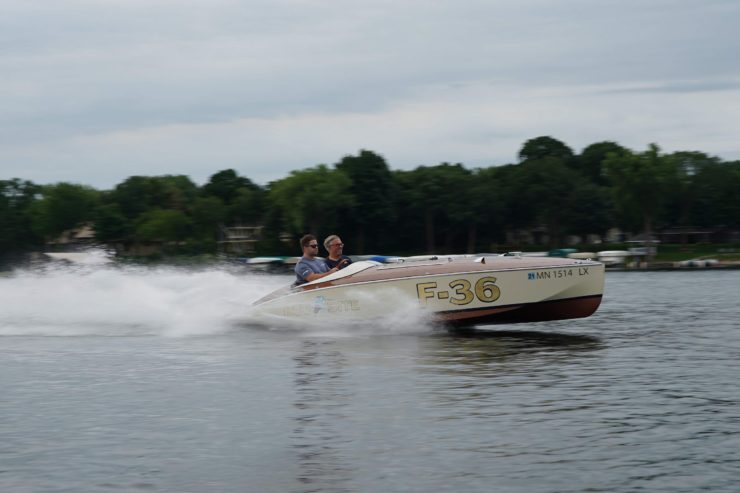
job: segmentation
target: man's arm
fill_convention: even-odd
[[[304,279],[308,282],[310,282],[324,277],[335,272],[337,272],[338,268],[334,267],[327,272],[325,273],[316,273],[312,272],[304,276]]]

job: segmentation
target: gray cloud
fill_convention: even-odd
[[[715,80],[707,79],[705,80],[682,80],[649,84],[647,83],[635,86],[630,86],[604,90],[603,93],[690,93],[740,91],[740,79],[734,80]]]
[[[740,73],[738,62],[740,5],[733,1],[637,0],[502,1],[374,2],[319,0],[118,1],[68,0],[46,3],[6,0],[0,8],[0,175],[18,175],[42,182],[66,179],[107,186],[135,173],[183,172],[202,178],[228,165],[265,181],[285,175],[290,169],[335,160],[364,146],[385,154],[396,168],[449,160],[481,165],[512,161],[523,140],[548,133],[578,148],[586,138],[617,140],[628,146],[661,139],[708,152],[740,157],[725,133],[738,130],[712,93],[736,91]],[[665,134],[665,121],[691,120],[718,127],[717,138],[696,139],[690,129]],[[660,105],[646,105],[642,93],[661,93]],[[689,102],[677,98],[686,92],[695,95]],[[599,113],[582,108],[585,101]]]

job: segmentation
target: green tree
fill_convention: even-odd
[[[35,233],[48,240],[56,237],[65,231],[79,226],[86,222],[93,220],[95,209],[100,199],[99,192],[90,187],[68,183],[60,183],[53,185],[41,186],[41,199],[33,203],[31,207],[31,225]]]
[[[218,172],[211,176],[208,183],[205,184],[202,189],[205,195],[218,197],[224,204],[231,204],[239,195],[241,191],[246,190],[256,191],[260,188],[246,177],[241,177],[232,169],[227,169]]]
[[[582,235],[594,233],[601,234],[608,229],[607,220],[610,214],[610,204],[604,189],[590,182],[571,167],[565,159],[556,157],[547,157],[527,160],[518,165],[508,165],[494,168],[489,172],[494,178],[498,219],[498,227],[509,232],[513,238],[517,238],[520,231],[527,230],[534,232],[543,228],[550,246],[562,245],[566,233]],[[544,240],[535,236],[535,242]]]
[[[696,177],[702,170],[719,164],[720,160],[700,152],[688,151],[680,151],[668,155],[664,158],[671,160],[675,170],[674,178],[668,185],[666,203],[661,215],[665,224],[682,228],[681,243],[689,241],[686,232],[692,224],[692,212],[696,205],[697,197]]]
[[[573,166],[576,170],[593,183],[603,186],[608,185],[605,172],[604,173],[603,164],[607,157],[611,154],[621,155],[627,151],[627,149],[614,142],[608,141],[604,141],[588,145],[573,162]]]
[[[34,245],[40,244],[40,239],[31,228],[30,211],[32,205],[36,199],[36,195],[40,187],[31,182],[18,179],[0,180],[0,255],[15,252],[19,252]]]
[[[612,224],[613,216],[613,207],[609,188],[600,186],[579,177],[572,183],[573,187],[566,198],[567,202],[566,208],[567,212],[566,231],[571,234],[582,236],[593,234],[603,237]]]
[[[647,151],[640,153],[628,152],[621,155],[611,154],[604,163],[607,171],[608,177],[613,185],[612,191],[615,205],[623,226],[629,227],[641,222],[642,231],[647,238],[651,237],[655,226],[655,222],[667,201],[670,189],[678,178],[678,168],[675,161],[661,154],[659,147],[655,144],[651,144]]]
[[[575,156],[572,149],[562,142],[549,136],[541,136],[529,140],[524,143],[518,155],[520,162],[535,160],[539,160],[547,158],[554,158],[562,160],[567,163]]]
[[[192,227],[192,221],[181,211],[170,209],[155,209],[142,214],[138,220],[135,233],[135,239],[140,242],[181,242],[186,240],[191,233]]]
[[[227,209],[222,200],[215,196],[209,196],[207,197],[200,197],[196,199],[192,209],[192,220],[195,233],[201,240],[217,241],[219,231],[223,224],[227,216]]]
[[[478,245],[482,245],[485,251],[489,251],[493,243],[502,243],[505,239],[505,213],[506,207],[503,181],[500,177],[501,167],[490,167],[475,170],[471,178],[471,186],[462,192],[470,199],[469,210],[471,214],[469,227],[467,253],[473,253],[480,250]]]
[[[315,167],[291,172],[289,176],[272,183],[269,188],[270,201],[279,208],[285,220],[285,224],[294,233],[310,232],[316,235],[325,234],[336,227],[336,222],[339,210],[353,206],[353,198],[350,191],[351,181],[345,174],[336,170],[331,170],[325,165],[321,164]]]
[[[256,225],[263,221],[267,206],[266,201],[266,197],[267,193],[261,188],[241,188],[237,190],[231,202],[227,207],[227,216],[226,221],[230,224],[249,224]]]
[[[122,183],[116,186],[111,193],[110,201],[118,205],[122,214],[129,219],[136,219],[139,215],[154,209],[173,209],[185,212],[198,195],[198,187],[185,175],[165,175],[152,177],[136,176],[129,177]]]
[[[95,214],[96,228],[96,237],[102,241],[113,241],[128,244],[144,241],[148,242],[159,241],[186,241],[187,235],[193,233],[191,216],[193,207],[199,195],[199,188],[185,175],[165,175],[152,177],[140,176],[133,176],[126,179],[111,191],[103,194],[103,204]],[[161,234],[157,234],[155,229],[160,224],[168,229]],[[164,213],[163,211],[179,212],[178,214]],[[181,223],[188,223],[184,227]],[[170,239],[157,239],[161,237]]]
[[[706,227],[715,227],[736,228],[740,227],[740,200],[738,200],[738,190],[740,190],[740,161],[728,162],[721,162],[715,161],[701,166],[692,178],[694,206],[691,211],[691,224]]]
[[[440,220],[441,219],[445,233],[444,238],[444,247],[447,252],[457,251],[463,249],[469,253],[474,253],[477,236],[477,227],[480,221],[480,209],[485,206],[482,202],[481,189],[477,184],[475,174],[459,163],[452,165],[444,163],[437,167],[447,185],[443,198],[445,203]]]
[[[436,166],[421,166],[409,172],[401,172],[396,175],[396,180],[399,185],[401,201],[401,206],[404,210],[404,220],[406,224],[414,223],[423,225],[424,250],[428,253],[438,253],[438,234],[440,230],[446,231],[443,240],[446,249],[455,243],[454,236],[474,225],[474,214],[471,198],[466,189],[472,182],[472,174],[460,164],[443,163]]]
[[[151,178],[143,176],[132,176],[116,186],[114,190],[110,193],[108,199],[110,203],[116,205],[120,213],[129,220],[137,218],[141,214],[155,206],[154,202],[155,186]]]
[[[586,180],[566,165],[562,159],[550,157],[526,162],[521,167],[521,179],[517,182],[519,198],[519,203],[525,202],[530,209],[531,216],[535,221],[529,226],[544,225],[546,229],[550,247],[562,245],[566,233],[572,230],[571,218],[578,208],[584,206],[577,200],[577,191],[586,187]]]
[[[202,191],[205,196],[219,198],[226,208],[225,215],[223,221],[230,225],[239,225],[250,224],[255,225],[261,223],[265,212],[265,201],[266,193],[264,189],[245,177],[240,176],[232,169],[226,169],[212,175],[209,181],[202,187]]]
[[[366,252],[368,247],[377,248],[386,235],[383,234],[394,220],[396,191],[394,182],[390,171],[383,157],[370,151],[363,150],[356,156],[346,156],[336,165],[336,169],[345,174],[352,182],[349,190],[353,197],[352,206],[348,208],[346,220],[342,225],[351,229],[354,233],[354,240],[353,251],[360,253]]]
[[[499,187],[498,204],[502,211],[500,215],[503,232],[501,236],[506,237],[506,231],[515,237],[517,231],[534,225],[537,213],[535,204],[530,202],[526,197],[528,186],[525,168],[521,165],[510,164],[494,168],[490,171]]]
[[[112,203],[104,203],[97,208],[94,214],[95,231],[96,239],[102,242],[115,242],[124,241],[130,237],[133,233],[133,224],[122,213],[118,204]]]

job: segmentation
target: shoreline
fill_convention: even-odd
[[[617,271],[620,272],[635,272],[658,271],[698,271],[721,270],[736,270],[740,269],[740,262],[736,261],[731,261],[727,262],[721,262],[711,265],[676,265],[678,262],[658,262],[645,266],[624,266],[606,267],[607,272]]]

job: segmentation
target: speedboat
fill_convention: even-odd
[[[484,256],[430,256],[408,260],[402,258],[391,264],[384,264],[374,261],[357,261],[341,270],[309,283],[282,288],[256,301],[252,307],[254,315],[280,319],[307,320],[337,320],[358,321],[382,317],[399,310],[418,309],[435,320],[458,326],[548,321],[586,317],[594,313],[600,305],[604,286],[604,265],[593,260],[543,257],[527,257],[517,254]]]

